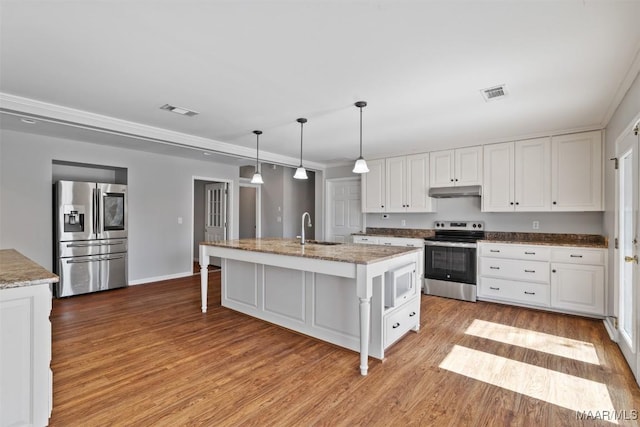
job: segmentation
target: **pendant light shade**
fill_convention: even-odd
[[[256,136],[256,165],[254,174],[251,180],[252,185],[253,184],[263,184],[264,182],[260,172],[259,165],[259,137],[262,133],[262,131],[258,130],[254,130],[253,132]]]
[[[300,155],[300,164],[296,171],[294,175],[294,179],[299,179],[304,180],[308,179],[306,171],[302,164],[302,160],[303,138],[303,125],[307,122],[307,118],[298,118],[296,122],[300,123],[301,129]]]
[[[360,174],[370,172],[365,159],[362,154],[362,109],[368,104],[364,101],[359,101],[354,104],[360,109],[360,156],[356,161],[352,172]]]

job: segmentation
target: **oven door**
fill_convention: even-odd
[[[476,243],[468,243],[433,241],[426,241],[424,254],[425,258],[425,263],[424,274],[426,279],[435,279],[439,280],[471,284],[476,284]]]

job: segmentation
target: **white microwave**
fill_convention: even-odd
[[[391,270],[385,273],[385,296],[384,303],[385,307],[395,307],[400,305],[416,293],[416,273],[414,264],[407,264],[407,265]]]

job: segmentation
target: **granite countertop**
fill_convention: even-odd
[[[324,245],[309,243],[301,245],[298,239],[267,238],[248,239],[205,242],[201,242],[201,245],[213,246],[217,247],[275,254],[289,256],[301,257],[358,264],[370,264],[403,255],[412,252],[419,252],[422,248],[399,247],[343,243],[335,245]]]
[[[536,245],[567,246],[593,248],[608,248],[608,239],[602,235],[584,234],[542,233],[512,232],[495,232],[485,231],[485,238],[480,242],[495,243],[526,244]],[[379,228],[367,228],[365,233],[355,233],[352,235],[363,235],[397,237],[407,237],[420,238],[431,237],[435,234],[435,230],[431,229]]]
[[[4,289],[54,283],[59,281],[58,276],[52,273],[33,261],[13,249],[0,250],[0,290]]]

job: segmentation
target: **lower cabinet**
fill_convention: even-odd
[[[414,292],[414,296],[406,303],[394,310],[387,311],[384,315],[383,326],[383,345],[385,349],[411,330],[418,330],[420,323],[420,295]]]
[[[537,307],[543,307],[569,313],[596,316],[605,316],[605,283],[606,249],[596,249],[575,247],[486,243],[480,242],[478,250],[478,299]]]

